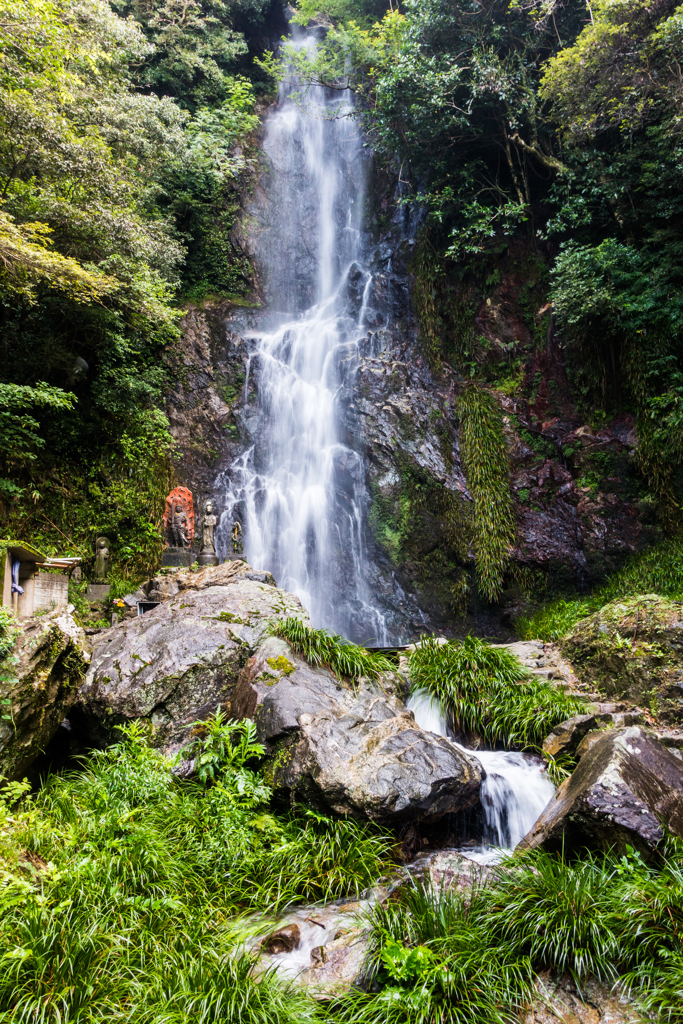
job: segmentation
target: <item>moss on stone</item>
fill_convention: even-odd
[[[571,662],[580,679],[610,696],[618,697],[649,708],[656,719],[664,723],[683,723],[683,611],[681,605],[655,594],[644,594],[612,601],[593,614],[580,620],[561,644],[562,652]]]

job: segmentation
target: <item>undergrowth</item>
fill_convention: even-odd
[[[537,639],[549,642],[561,639],[568,634],[579,620],[586,617],[612,601],[641,594],[658,594],[673,600],[683,600],[683,535],[667,540],[640,554],[633,556],[622,570],[612,576],[592,595],[574,600],[558,599],[542,607],[531,616],[518,618],[515,623],[516,633],[523,639]]]
[[[479,638],[469,635],[463,641],[453,640],[441,645],[432,638],[423,638],[410,657],[410,675],[413,690],[426,690],[439,700],[449,716],[456,732],[474,732],[489,744],[503,743],[507,747],[538,747],[556,724],[584,711],[582,700],[567,695],[549,682],[531,676],[518,659],[507,649],[494,647]]]
[[[295,616],[274,623],[271,629],[272,635],[278,636],[286,640],[295,651],[311,664],[328,668],[339,678],[348,679],[353,685],[363,677],[377,679],[381,673],[394,671],[395,667],[388,658],[379,653],[370,651],[324,629],[316,629],[308,626]]]
[[[458,1024],[506,1024],[532,1000],[534,975],[547,970],[571,976],[580,990],[590,976],[611,985],[618,981],[652,1015],[649,1019],[680,1023],[683,1019],[683,1001],[680,997],[683,973],[683,843],[671,841],[663,866],[650,866],[630,848],[623,856],[587,854],[572,863],[541,850],[509,860],[496,871],[496,880],[471,892],[439,891],[420,883],[403,888],[395,899],[377,907],[372,917],[371,994],[356,993],[331,1018],[349,1024],[378,1024],[385,1021],[424,1024],[449,1021]]]
[[[0,809],[0,1019],[8,1024],[93,1024],[104,1020],[132,1024],[201,1024],[220,1021],[263,1024],[304,1022],[314,1017],[310,1002],[271,974],[253,975],[253,956],[239,948],[248,932],[244,912],[279,912],[285,905],[357,894],[384,872],[391,839],[373,827],[304,812],[276,816],[269,811],[270,791],[242,759],[253,754],[249,735],[234,737],[234,723],[218,723],[228,733],[224,744],[211,737],[211,753],[218,766],[211,784],[175,779],[169,761],[146,744],[142,728],[132,725],[120,743],[88,757],[81,772],[49,778],[41,791],[13,810],[6,805],[19,795],[15,786]]]

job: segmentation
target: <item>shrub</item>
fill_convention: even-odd
[[[490,744],[502,742],[507,746],[525,747],[539,745],[554,725],[580,712],[585,707],[581,700],[568,696],[548,682],[532,677],[515,656],[507,649],[494,647],[471,634],[462,641],[451,641],[441,645],[425,637],[410,657],[410,673],[413,689],[427,690],[439,700],[449,716],[455,729],[475,732]]]
[[[377,679],[382,672],[391,672],[396,668],[386,657],[379,653],[372,652],[324,629],[314,629],[294,617],[276,622],[271,629],[272,634],[286,640],[295,651],[311,664],[324,666],[340,678],[347,678],[354,684],[362,677]]]

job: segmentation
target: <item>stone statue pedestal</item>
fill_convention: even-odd
[[[216,566],[220,564],[220,560],[216,554],[209,552],[200,552],[196,560],[198,565],[205,566]]]
[[[111,585],[104,582],[96,582],[88,585],[86,591],[86,597],[88,601],[95,602],[100,602],[104,601],[109,597],[111,589]]]
[[[189,549],[169,546],[165,548],[162,554],[162,568],[169,567],[188,568],[193,564],[195,557]]]

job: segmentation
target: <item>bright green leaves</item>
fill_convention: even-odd
[[[425,690],[437,698],[459,731],[475,733],[488,744],[502,742],[508,747],[539,747],[554,725],[582,711],[584,706],[582,701],[567,696],[551,683],[530,676],[519,660],[506,649],[494,647],[471,635],[462,640],[440,645],[425,637],[411,655],[410,664],[411,685],[414,690]]]
[[[219,711],[208,720],[194,722],[192,726],[195,739],[186,752],[189,757],[193,757],[195,762],[195,770],[200,781],[205,784],[216,781],[220,773],[224,772],[228,769],[243,770],[247,761],[261,757],[265,752],[264,747],[257,741],[255,724],[252,720],[235,721],[226,718],[223,712]]]
[[[324,629],[315,629],[306,625],[297,618],[287,618],[274,624],[271,630],[273,635],[281,637],[287,641],[295,651],[313,665],[320,665],[326,667],[341,679],[349,679],[354,686],[363,677],[377,679],[381,672],[392,672],[395,667],[386,657],[378,653],[370,652],[341,636],[332,634]]]
[[[546,63],[541,84],[541,96],[553,102],[553,112],[567,134],[576,138],[590,138],[610,127],[617,127],[626,132],[637,130],[656,113],[658,104],[663,100],[679,105],[680,82],[678,68],[680,59],[682,14],[673,0],[654,7],[643,0],[596,0],[591,5],[590,23],[586,25],[573,46],[566,47]]]

